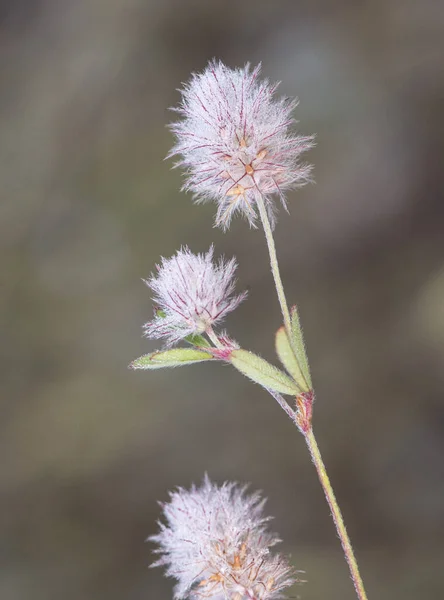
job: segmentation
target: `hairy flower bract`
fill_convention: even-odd
[[[213,261],[214,250],[212,246],[206,254],[194,254],[186,247],[181,248],[174,256],[168,259],[162,258],[161,264],[157,266],[157,273],[145,282],[154,292],[153,300],[157,305],[154,318],[144,326],[146,335],[151,338],[165,338],[170,345],[192,334],[198,334],[208,331],[213,325],[222,321],[226,314],[234,310],[246,296],[246,292],[233,296],[235,285],[234,273],[237,267],[236,259],[226,261],[222,258],[217,262]]]
[[[202,73],[194,74],[182,91],[182,101],[177,111],[183,118],[171,126],[177,140],[169,156],[180,155],[177,165],[186,168],[186,182],[183,188],[193,192],[197,201],[214,200],[218,203],[216,225],[225,229],[229,227],[232,216],[237,212],[243,214],[253,226],[256,218],[256,200],[258,193],[262,196],[272,223],[274,219],[274,205],[270,196],[277,193],[286,208],[284,193],[289,189],[303,185],[308,181],[311,167],[299,162],[299,156],[313,145],[313,137],[296,135],[291,128],[295,121],[291,115],[298,102],[287,98],[276,98],[274,94],[278,84],[272,85],[266,80],[259,81],[260,64],[251,71],[248,63],[242,68],[232,70],[220,62],[212,61]]]
[[[218,600],[268,600],[280,598],[282,590],[294,583],[294,571],[283,556],[270,553],[270,548],[280,541],[275,534],[268,531],[266,525],[269,518],[263,516],[264,501],[257,493],[247,496],[245,488],[233,483],[226,483],[220,487],[211,482],[207,476],[200,488],[192,487],[189,491],[181,488],[170,494],[170,502],[162,506],[167,524],[160,523],[160,533],[149,538],[158,544],[157,552],[162,556],[153,566],[166,566],[166,573],[178,581],[175,590],[175,599],[189,599],[212,598]]]

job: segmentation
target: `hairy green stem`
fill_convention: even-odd
[[[292,339],[291,332],[291,319],[280,273],[275,245],[271,226],[263,198],[259,191],[256,194],[256,201],[263,227],[267,243],[269,253],[271,269],[273,276],[286,331],[290,340]]]
[[[340,508],[337,501],[310,423],[311,422],[298,419],[299,414],[302,409],[300,405],[298,410],[294,412],[280,394],[268,389],[269,393],[274,397],[281,407],[298,427],[305,440],[317,472],[320,483],[331,511],[331,515],[340,539],[346,561],[348,564],[352,580],[359,600],[367,600],[366,594],[356,558],[346,528]],[[305,421],[307,424],[306,429],[303,425]]]
[[[367,597],[359,569],[340,509],[332,487],[318,446],[311,427],[311,411],[306,429],[300,429],[303,434],[327,501],[344,553],[345,558],[348,564],[354,586],[359,600],[367,600]],[[293,340],[290,314],[280,273],[272,229],[262,194],[258,190],[256,194],[256,201],[263,227],[268,247],[271,268],[287,334],[293,348]],[[280,394],[272,394],[282,407],[297,424],[297,412],[292,416],[288,410],[289,406],[285,401],[281,402],[276,396]]]
[[[348,564],[352,580],[359,600],[367,600],[367,597],[359,570],[358,564],[347,532],[343,517],[332,487],[318,446],[311,427],[304,435],[305,440],[318,474],[319,480],[323,489],[326,499],[330,508],[332,517]]]

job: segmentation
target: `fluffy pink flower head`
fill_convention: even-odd
[[[192,334],[200,334],[222,321],[226,314],[235,309],[246,296],[246,292],[234,296],[235,280],[234,275],[237,265],[235,258],[225,262],[222,257],[217,264],[213,259],[214,250],[212,246],[206,254],[194,254],[186,247],[181,248],[174,256],[168,259],[162,258],[161,264],[157,266],[157,274],[145,281],[154,293],[153,300],[158,306],[154,319],[145,325],[146,336],[152,338],[165,338],[170,345]]]
[[[149,538],[160,546],[156,552],[163,556],[152,566],[167,566],[166,574],[178,580],[175,590],[175,599],[191,599],[212,598],[218,600],[269,600],[282,597],[281,591],[295,582],[294,571],[282,556],[270,553],[270,548],[280,541],[277,536],[266,529],[268,518],[263,516],[264,502],[258,494],[246,495],[245,489],[233,483],[226,483],[219,488],[206,477],[201,488],[192,487],[190,491],[180,488],[172,494],[170,502],[163,506],[166,524],[160,523],[160,533]]]
[[[194,74],[182,91],[182,101],[177,111],[184,118],[170,126],[176,137],[176,143],[168,156],[180,155],[177,165],[186,168],[186,182],[183,188],[193,192],[197,201],[215,200],[218,205],[216,225],[225,229],[229,227],[232,216],[237,212],[243,214],[253,226],[256,218],[256,200],[258,193],[263,197],[270,219],[274,222],[274,206],[271,196],[277,193],[286,209],[284,193],[289,189],[303,185],[308,182],[311,167],[299,162],[299,156],[313,145],[313,136],[298,136],[291,130],[294,123],[292,113],[298,102],[287,98],[276,98],[274,94],[278,84],[272,85],[266,80],[259,81],[260,64],[252,72],[248,63],[241,69],[230,69],[220,62],[212,61],[202,73]]]

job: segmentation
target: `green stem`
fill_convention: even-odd
[[[290,340],[292,339],[291,330],[291,320],[280,273],[275,245],[271,226],[263,198],[259,190],[256,194],[256,201],[263,227],[267,243],[269,253],[271,269],[273,276],[284,322],[285,329]]]
[[[316,468],[321,485],[330,508],[332,517],[337,530],[354,585],[359,600],[367,600],[367,597],[357,563],[341,512],[323,462],[320,451],[315,438],[311,426],[304,436],[314,464]]]
[[[208,326],[205,332],[212,343],[213,343],[215,347],[219,348],[223,348],[223,346],[218,337],[211,326]]]
[[[308,389],[310,389],[310,383],[305,375],[297,349],[295,346],[294,335],[292,331],[292,323],[279,268],[276,250],[273,234],[262,194],[257,189],[256,196],[256,200],[268,247],[271,269],[273,276],[276,290],[283,317],[284,325],[289,341],[300,370],[301,376],[305,383]],[[299,319],[297,318],[298,328],[299,326]],[[302,333],[300,335],[302,339]]]
[[[327,501],[344,553],[359,600],[367,600],[367,597],[359,569],[340,509],[336,499],[318,446],[311,427],[311,411],[306,429],[300,429],[303,434]],[[276,250],[271,226],[262,194],[257,188],[256,200],[268,247],[272,272],[287,334],[293,348],[293,338],[291,330],[291,319],[280,274]],[[279,402],[282,408],[289,414],[286,406]],[[293,420],[298,424],[295,412]]]

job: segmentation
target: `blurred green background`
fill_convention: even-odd
[[[329,514],[301,437],[270,397],[229,367],[204,364],[168,372],[130,372],[127,363],[156,346],[141,337],[141,325],[153,315],[149,291],[143,284],[161,254],[169,257],[182,243],[202,252],[214,241],[218,252],[238,257],[240,289],[249,288],[249,298],[226,322],[229,333],[245,346],[274,361],[273,335],[280,323],[263,236],[238,219],[226,235],[212,228],[214,205],[197,206],[179,190],[182,176],[163,160],[173,141],[165,125],[174,117],[167,109],[179,101],[178,86],[214,56],[233,66],[263,61],[263,75],[282,82],[280,92],[301,99],[297,115],[301,134],[317,133],[317,146],[306,158],[315,164],[315,184],[289,196],[290,216],[281,211],[276,237],[288,299],[299,304],[317,392],[315,429],[353,540],[371,600],[437,599],[444,596],[444,307],[443,98],[444,6],[436,0],[276,0],[74,0],[0,1],[0,129],[1,359],[0,598],[6,600],[132,600],[172,598],[172,585],[159,570],[148,570],[152,547],[143,540],[154,531],[168,489],[200,481],[206,470],[213,479],[248,481],[269,498],[268,508],[296,567],[304,570],[308,583],[292,592],[306,600],[353,600],[354,593]]]

